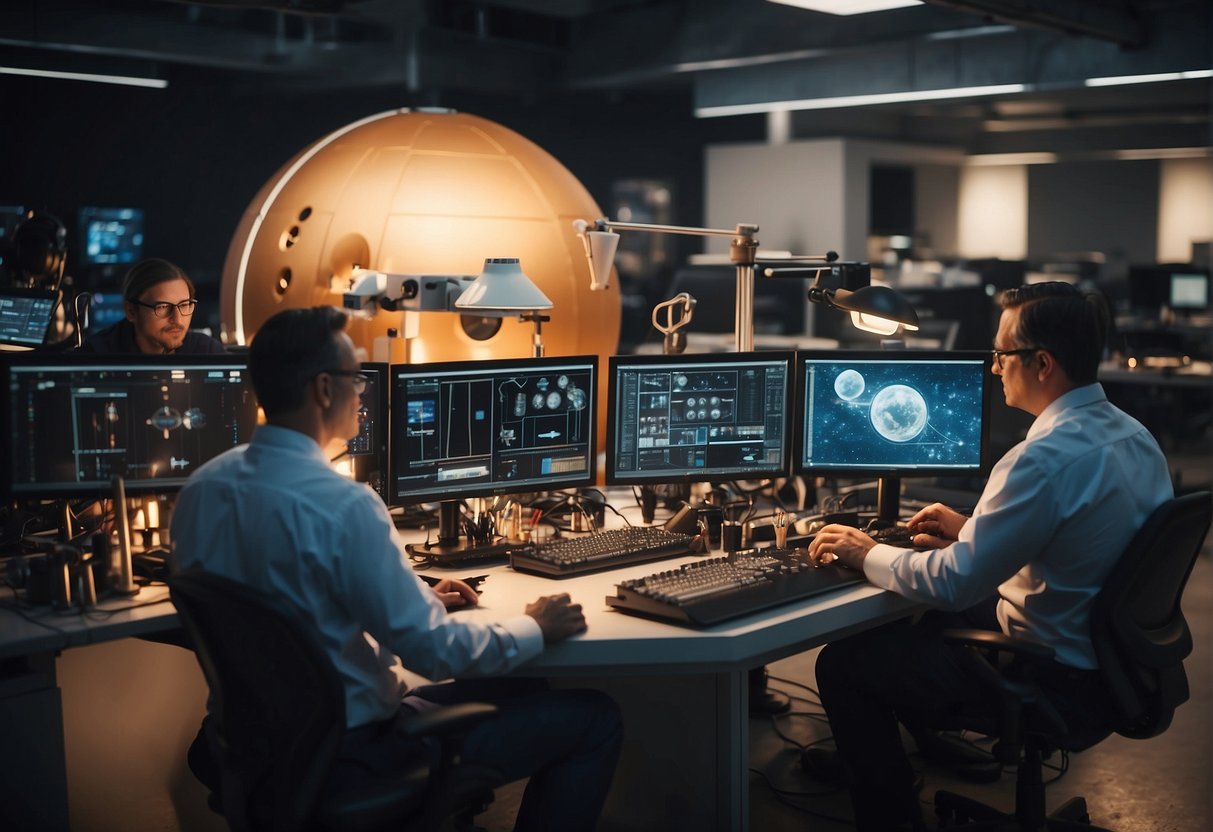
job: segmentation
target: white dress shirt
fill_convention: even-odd
[[[995,466],[972,516],[965,522],[955,543],[943,549],[920,552],[880,544],[871,549],[864,562],[864,573],[873,584],[940,607],[963,610],[998,591],[998,619],[1005,634],[1029,636],[1054,648],[1058,662],[1085,670],[1098,667],[1088,633],[1091,603],[1115,562],[1153,509],[1174,496],[1166,461],[1155,440],[1141,424],[1108,402],[1100,384],[1077,387],[1051,403],[1033,422],[1024,441],[1012,448]]]
[[[258,428],[250,444],[230,450],[195,471],[180,494],[172,519],[174,569],[197,566],[289,600],[306,615],[344,680],[348,727],[390,718],[398,711],[404,691],[393,668],[397,655],[408,669],[434,681],[457,675],[502,674],[539,654],[543,648],[542,632],[533,618],[523,615],[491,625],[449,616],[434,592],[413,573],[386,507],[370,488],[333,472],[320,446],[306,434],[266,424]]]

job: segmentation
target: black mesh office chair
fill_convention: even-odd
[[[344,691],[337,671],[316,639],[297,624],[301,617],[286,604],[224,577],[192,570],[171,577],[168,582],[180,621],[193,645],[211,692],[212,748],[219,758],[221,809],[232,831],[271,830],[277,832],[322,829],[350,832],[366,830],[435,830],[452,811],[491,800],[494,771],[456,763],[457,736],[496,713],[495,706],[473,702],[420,713],[399,730],[402,742],[417,741],[416,765],[388,777],[369,775],[355,783],[334,784],[329,775],[345,729]],[[441,737],[441,762],[436,763],[423,739]]]
[[[1033,680],[1033,664],[1052,660],[1051,647],[982,630],[949,630],[944,638],[974,647],[970,655],[974,669],[1000,695],[1000,716],[964,718],[951,725],[998,737],[993,753],[1005,764],[1018,763],[1014,814],[1007,815],[960,795],[942,791],[935,794],[936,813],[944,827],[961,821],[963,830],[1078,830],[1099,832],[1090,825],[1085,799],[1074,798],[1046,817],[1041,761],[1055,750],[1079,751],[1092,746],[1113,732],[1142,740],[1160,734],[1170,725],[1175,708],[1189,698],[1188,685],[1182,662],[1192,649],[1191,633],[1180,608],[1182,593],[1211,524],[1211,493],[1199,492],[1173,499],[1156,509],[1131,541],[1094,601],[1090,633],[1100,664],[1100,680],[1111,696],[1111,722],[1071,729]],[[991,659],[990,650],[1014,657],[1000,669]]]

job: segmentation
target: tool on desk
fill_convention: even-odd
[[[786,548],[786,544],[788,531],[787,512],[783,510],[776,511],[774,527],[775,545],[777,549],[782,549]]]

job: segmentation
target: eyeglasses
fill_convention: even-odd
[[[1028,355],[1040,351],[1040,347],[1032,347],[1028,348],[1023,348],[1008,350],[992,350],[993,362],[997,369],[1001,371],[1003,368],[1003,360],[1006,356],[1017,355]]]
[[[188,317],[193,315],[197,302],[195,299],[188,299],[177,303],[162,302],[154,303],[147,303],[137,300],[129,301],[134,304],[152,310],[155,317],[160,318],[168,318],[174,308],[183,317]]]
[[[365,390],[370,379],[369,375],[361,371],[334,369],[329,369],[317,374],[325,373],[329,375],[351,377],[356,394],[361,395]]]

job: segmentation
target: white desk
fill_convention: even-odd
[[[699,556],[559,580],[519,574],[504,567],[428,572],[456,576],[486,574],[480,608],[456,613],[489,619],[516,613],[538,596],[568,591],[584,608],[589,628],[585,634],[553,646],[518,671],[558,678],[558,684],[584,684],[608,690],[624,710],[625,748],[602,824],[604,830],[636,829],[739,830],[748,829],[748,671],[765,663],[910,614],[917,607],[901,597],[864,584],[702,629],[694,629],[638,617],[609,608],[604,602],[619,582],[703,557]]]

